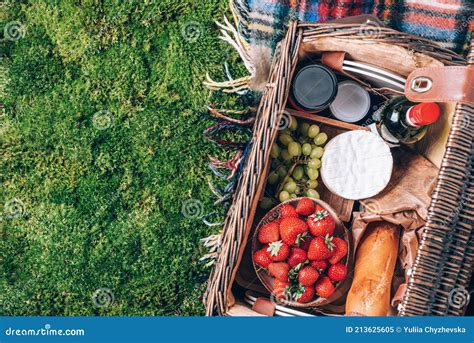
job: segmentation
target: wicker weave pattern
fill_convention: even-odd
[[[300,39],[295,39],[297,23],[290,25],[287,36],[282,42],[274,57],[270,79],[259,107],[254,127],[254,131],[252,139],[252,146],[236,190],[232,205],[228,213],[224,226],[224,235],[221,248],[215,267],[208,281],[208,288],[204,297],[206,309],[206,315],[225,314],[228,307],[227,296],[238,265],[240,264],[239,253],[246,245],[254,215],[248,212],[258,200],[260,195],[256,191],[265,180],[262,176],[266,174],[265,161],[269,156],[271,145],[277,133],[277,124],[283,114],[290,82],[293,71],[291,67],[296,65],[297,55]],[[280,63],[281,59],[287,63]],[[271,118],[276,114],[278,118]]]
[[[474,105],[458,103],[456,108],[446,150],[428,214],[428,220],[423,233],[414,268],[407,289],[407,293],[401,306],[401,315],[462,315],[464,308],[452,300],[453,292],[464,292],[469,283],[474,265],[474,113]],[[471,45],[471,51],[468,57],[468,64],[474,67],[474,40]]]
[[[474,233],[473,229],[474,213],[474,199],[473,154],[474,106],[458,103],[445,154],[429,211],[428,220],[424,230],[416,261],[407,289],[407,294],[401,306],[401,315],[462,315],[464,306],[459,306],[452,300],[453,292],[462,292],[469,283],[474,261]]]
[[[240,255],[246,245],[254,217],[252,209],[256,207],[265,178],[266,173],[265,160],[269,158],[271,144],[278,132],[278,123],[283,114],[291,80],[298,58],[298,49],[302,40],[307,41],[321,37],[336,36],[348,39],[363,39],[370,43],[384,43],[400,45],[415,52],[421,52],[441,61],[446,65],[465,65],[465,60],[448,50],[439,47],[428,40],[401,33],[391,29],[380,28],[380,33],[375,37],[366,38],[360,25],[348,24],[322,24],[292,23],[285,38],[280,44],[274,56],[271,74],[257,113],[252,140],[252,146],[224,226],[223,240],[215,268],[211,274],[204,299],[207,315],[222,314],[227,313],[230,288],[240,261]],[[464,104],[458,104],[456,111],[437,185],[430,208],[429,216],[406,295],[402,305],[401,315],[444,314],[460,314],[461,310],[450,308],[447,301],[450,291],[456,287],[465,287],[469,281],[474,259],[472,224],[474,213],[474,201],[472,192],[474,183],[472,174],[473,158],[474,107]],[[474,59],[474,51],[470,56],[471,64]]]

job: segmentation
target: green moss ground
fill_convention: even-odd
[[[207,154],[217,155],[221,150],[202,139],[202,131],[212,122],[197,115],[210,101],[229,107],[237,100],[210,93],[201,84],[206,71],[218,79],[223,77],[222,62],[226,60],[237,68],[238,61],[231,48],[217,38],[218,31],[213,21],[221,18],[228,8],[227,0],[71,1],[10,1],[0,9],[2,28],[12,21],[20,21],[26,29],[24,37],[14,41],[2,39],[0,103],[5,105],[5,113],[1,116],[0,267],[0,315],[203,315],[203,307],[199,298],[203,292],[209,270],[198,261],[204,250],[198,240],[216,231],[195,220],[185,218],[181,212],[182,203],[191,197],[204,203],[204,214],[213,211],[212,197],[206,182],[212,177],[207,166]],[[91,298],[96,290],[107,287],[114,295],[114,303],[108,307],[95,306]],[[196,42],[188,42],[181,33],[188,22],[199,22],[200,35]],[[110,127],[103,129],[91,120],[99,110],[111,117]]]

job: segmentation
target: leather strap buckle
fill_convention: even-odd
[[[474,67],[470,66],[445,66],[443,67],[435,67],[419,68],[413,71],[408,77],[405,89],[405,94],[408,99],[414,102],[455,102],[474,103]]]

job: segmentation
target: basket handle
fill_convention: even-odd
[[[467,66],[449,66],[437,67],[417,68],[409,75],[405,87],[405,93],[408,99],[414,102],[455,102],[474,103],[474,87],[471,86],[474,84],[474,66],[471,64]]]
[[[471,42],[471,48],[467,58],[467,66],[448,66],[434,67],[418,68],[411,73],[408,77],[405,88],[405,93],[408,99],[415,102],[453,102],[474,103],[474,69],[474,38]]]

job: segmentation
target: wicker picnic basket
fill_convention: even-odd
[[[269,166],[268,162],[271,146],[277,135],[277,128],[272,123],[280,120],[284,113],[293,73],[304,49],[310,44],[325,50],[331,40],[362,43],[364,47],[375,48],[391,46],[408,53],[414,59],[394,62],[403,64],[417,75],[422,73],[429,61],[437,62],[440,72],[462,80],[452,87],[468,86],[452,98],[443,102],[451,102],[452,120],[439,159],[439,174],[428,211],[427,221],[422,231],[415,262],[407,284],[407,288],[399,309],[399,315],[462,315],[466,309],[448,301],[453,289],[467,289],[474,264],[474,178],[473,174],[474,100],[473,84],[474,68],[474,47],[466,59],[426,39],[417,37],[379,26],[375,35],[367,35],[365,24],[335,23],[315,24],[295,22],[289,26],[287,34],[276,50],[268,83],[258,109],[254,126],[251,147],[224,225],[222,241],[215,266],[210,276],[204,299],[207,315],[225,315],[236,302],[231,289],[254,223],[257,203],[261,196]]]

